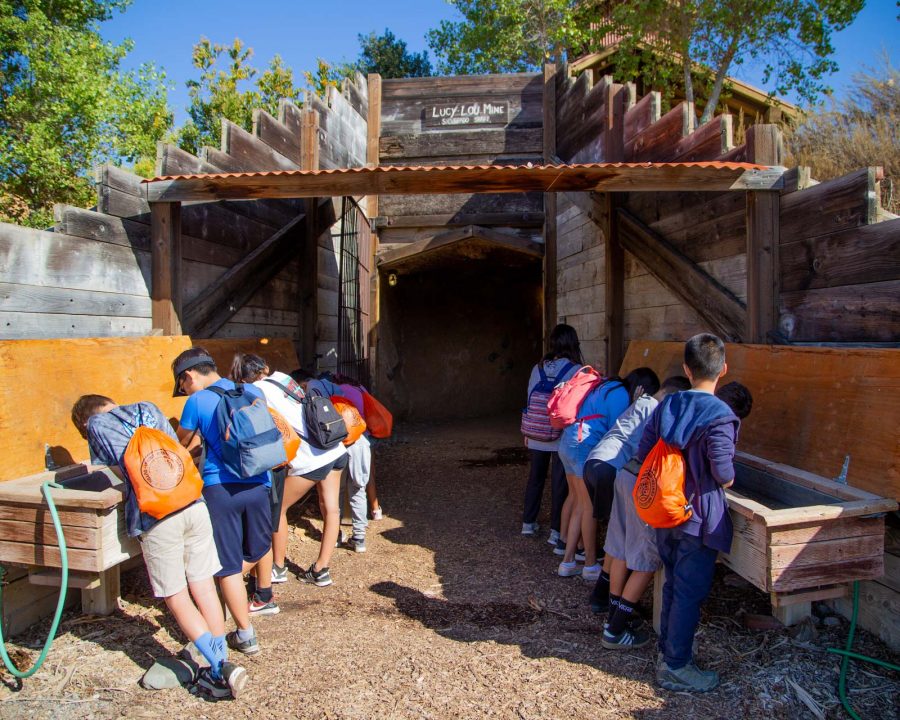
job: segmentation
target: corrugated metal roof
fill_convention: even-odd
[[[525,165],[452,165],[430,166],[395,166],[391,165],[371,167],[341,168],[322,170],[285,170],[174,175],[159,176],[141,181],[147,183],[177,180],[211,180],[262,177],[318,176],[360,174],[437,173],[452,171],[467,171],[512,172],[539,172],[554,171],[569,172],[579,170],[632,168],[639,169],[703,168],[714,170],[736,171],[741,170],[765,170],[768,166],[749,163],[705,161],[704,162],[642,163],[603,163],[535,165],[530,163]]]

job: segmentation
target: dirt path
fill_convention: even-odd
[[[519,536],[521,501],[527,469],[513,418],[447,425],[401,427],[393,442],[376,449],[379,492],[388,517],[371,525],[367,555],[338,550],[331,567],[336,584],[323,590],[292,581],[276,588],[281,614],[256,620],[263,652],[243,662],[251,673],[251,686],[239,702],[208,703],[181,690],[147,692],[135,684],[154,657],[179,650],[183,641],[161,606],[152,600],[142,568],[124,575],[122,610],[110,619],[68,614],[45,667],[18,692],[0,688],[0,718],[184,718],[546,718],[669,718],[816,717],[800,699],[804,692],[826,717],[844,717],[836,696],[839,661],[823,649],[843,644],[847,625],[817,627],[817,637],[803,643],[784,630],[751,633],[738,621],[742,612],[767,612],[766,596],[720,573],[704,615],[699,660],[723,673],[723,687],[703,697],[666,693],[653,685],[655,647],[620,654],[602,649],[598,640],[600,622],[586,607],[588,588],[581,580],[555,577],[556,559],[545,541]],[[863,718],[890,718],[900,702],[900,684],[888,672],[869,666],[850,671],[851,698]],[[297,514],[288,556],[299,566],[314,560],[320,523],[307,509]],[[854,649],[865,654],[889,657],[884,647],[864,633]],[[46,625],[20,641],[19,650],[41,642]]]

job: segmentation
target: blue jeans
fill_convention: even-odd
[[[691,661],[693,640],[700,616],[700,608],[711,588],[718,551],[704,545],[701,538],[683,533],[679,528],[657,529],[657,546],[665,570],[659,639],[659,650],[664,653],[666,664],[673,669],[679,669]]]

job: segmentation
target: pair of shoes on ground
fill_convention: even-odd
[[[553,551],[555,555],[564,556],[566,551],[566,543],[563,539],[559,538],[556,543]],[[575,561],[584,562],[585,558],[584,552],[584,548],[576,548],[576,552],[574,557]]]
[[[320,587],[324,587],[332,584],[329,568],[324,568],[318,571],[314,570],[315,563],[307,569],[301,571],[297,578],[303,582],[314,584]],[[273,565],[272,576],[272,584],[286,583],[288,579],[288,573],[287,568]],[[358,553],[366,553],[365,539],[350,538],[344,545]],[[255,610],[253,600],[259,600],[255,592],[251,604],[250,613],[263,615],[268,614],[275,614],[279,612],[276,605],[274,611],[266,611],[262,608]],[[273,600],[269,605],[275,605]]]
[[[602,570],[602,565],[599,563],[589,566],[578,566],[578,557],[576,554],[576,559],[570,562],[561,561],[558,568],[558,575],[561,577],[572,577],[581,575],[584,580],[594,582],[599,578]]]
[[[199,694],[203,694],[214,700],[239,697],[247,686],[248,674],[243,667],[226,661],[222,664],[221,673],[217,678],[210,667],[201,668],[192,690]]]

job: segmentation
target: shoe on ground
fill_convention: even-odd
[[[348,549],[358,553],[366,553],[366,541],[364,537],[352,537],[344,544]]]
[[[521,535],[526,536],[532,537],[540,530],[540,525],[536,522],[531,523],[523,523],[522,526]]]
[[[313,584],[319,587],[323,587],[331,585],[333,581],[330,575],[329,568],[323,568],[317,571],[315,569],[315,562],[306,570],[301,572],[298,577],[299,580],[306,583]]]
[[[237,698],[241,695],[246,687],[249,677],[247,671],[241,666],[226,661],[222,664],[221,671],[222,677],[230,688],[232,697]]]
[[[561,577],[574,577],[580,575],[583,569],[573,560],[570,564],[564,561],[559,564],[558,571],[558,575]]]
[[[551,529],[547,542],[549,545],[556,546],[560,538],[559,531]]]
[[[383,516],[383,511],[381,507],[379,507],[371,511],[371,519],[377,521],[383,520],[384,514]]]
[[[576,549],[574,559],[579,562],[585,562],[585,552],[583,548],[579,548],[581,549]]]
[[[681,692],[707,692],[716,688],[719,683],[719,677],[716,671],[698,669],[693,661],[678,669],[673,669],[663,660],[657,671],[657,683],[664,689]]]
[[[562,556],[565,554],[566,543],[563,539],[559,538],[556,543],[553,552],[555,555]]]
[[[267,602],[262,601],[258,594],[254,593],[250,599],[248,608],[250,616],[274,615],[279,613],[280,609],[273,599]]]
[[[615,650],[624,650],[641,648],[650,642],[650,634],[646,629],[633,630],[626,627],[619,635],[613,635],[605,628],[602,634],[601,643],[604,648]]]
[[[280,567],[273,564],[271,575],[271,580],[272,584],[286,583],[288,580],[288,572],[286,567]]]
[[[586,581],[596,582],[599,578],[602,571],[602,567],[599,563],[591,566],[584,565],[582,573],[582,578]]]
[[[213,700],[217,700],[234,697],[231,688],[224,677],[214,677],[210,668],[206,667],[201,669],[199,673],[195,684],[192,689],[194,693],[203,695]]]
[[[337,548],[344,546],[347,542],[347,536],[343,530],[341,529],[337,538],[335,546]]]
[[[233,631],[226,634],[226,642],[228,647],[241,653],[247,655],[254,655],[258,653],[260,649],[258,643],[257,638],[255,633],[249,640],[241,641],[236,631]]]

